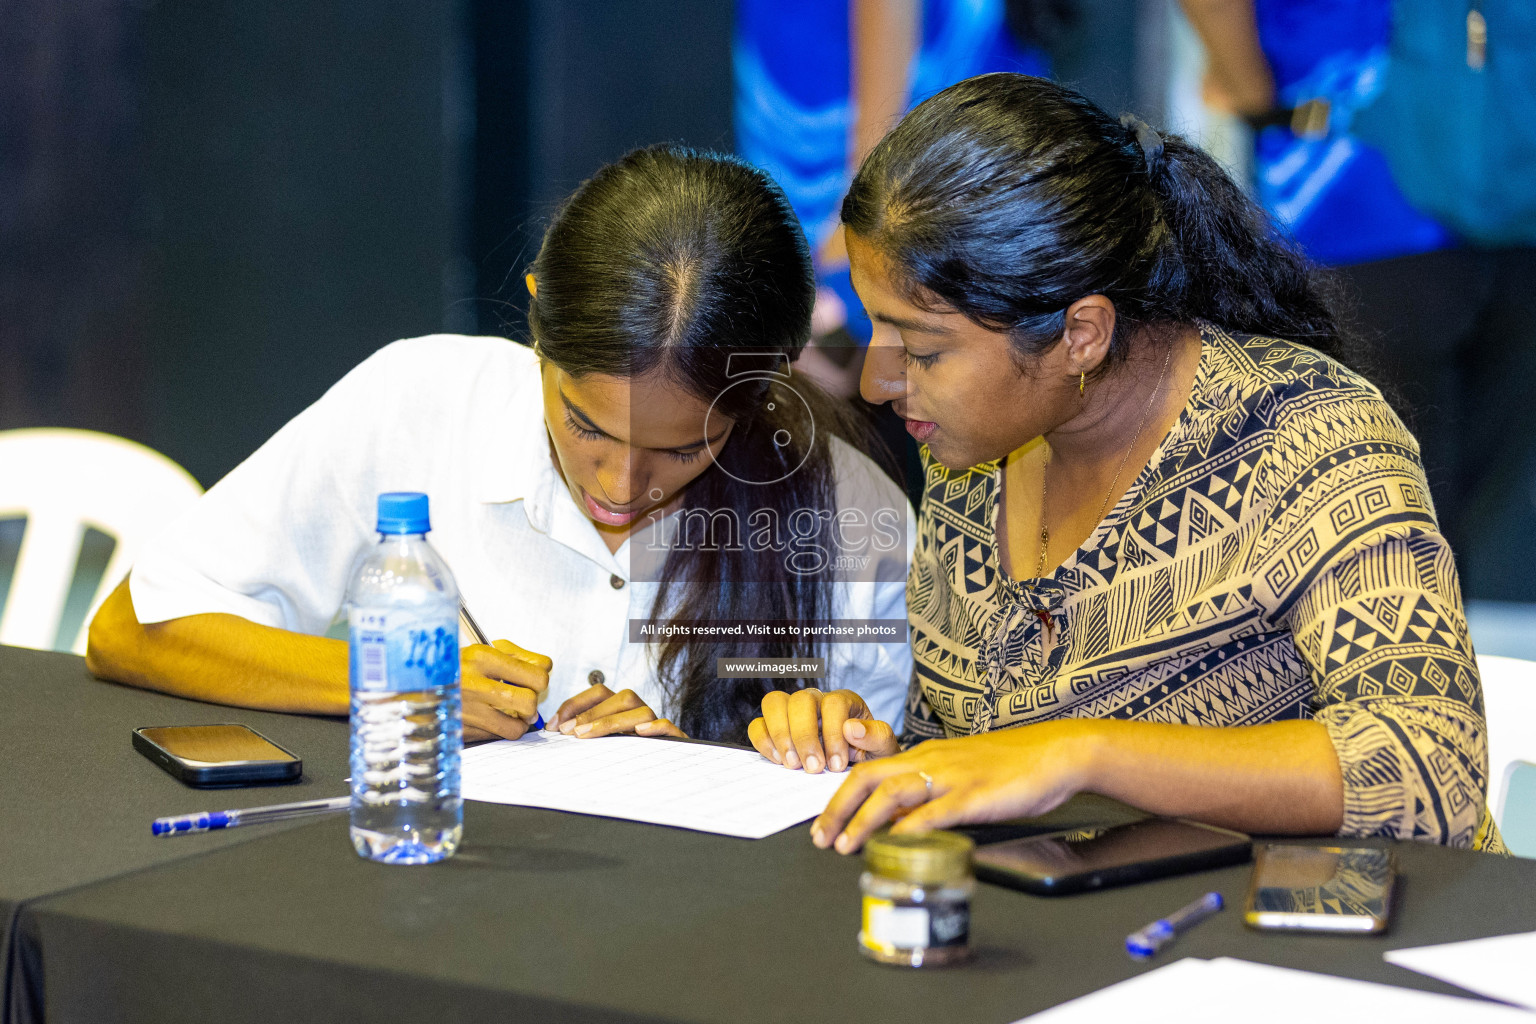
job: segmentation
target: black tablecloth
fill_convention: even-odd
[[[173,861],[151,864],[153,846],[114,873],[101,866],[91,884],[25,903],[19,918],[14,958],[26,977],[23,1021],[45,1008],[48,1022],[425,1020],[672,1021],[1009,1021],[1146,970],[1122,952],[1125,934],[1213,888],[1240,906],[1247,866],[1054,900],[981,885],[974,902],[975,962],[949,970],[904,970],[867,963],[857,952],[860,861],[813,848],[801,827],[757,842],[549,811],[470,803],[462,852],[448,863],[424,868],[385,867],[353,854],[340,816],[281,831],[244,828],[237,844],[218,847],[219,837],[184,837]],[[1193,930],[1151,966],[1182,956],[1232,956],[1435,991],[1457,990],[1382,961],[1383,950],[1536,928],[1536,862],[1400,843],[1403,884],[1398,916],[1385,937],[1288,936],[1247,931],[1235,907]],[[140,813],[79,834],[104,866],[143,822]],[[149,806],[146,787],[173,783],[146,762],[120,797]],[[72,794],[55,788],[54,816],[66,816],[85,787]],[[295,721],[295,728],[315,727],[344,740],[341,723]],[[309,754],[305,736],[270,733]],[[207,805],[196,793],[173,810]],[[50,745],[35,734],[27,756]],[[116,756],[110,745],[81,759]],[[1074,806],[1103,812],[1091,799]]]
[[[198,837],[152,838],[149,822],[159,816],[345,794],[347,769],[346,728],[342,721],[256,712],[188,701],[93,680],[78,656],[0,647],[0,880],[0,963],[6,963],[15,915],[23,901],[267,835],[249,827]],[[197,791],[181,784],[131,748],[131,730],[141,726],[220,722],[246,723],[299,755],[304,760],[304,778],[290,785]],[[11,972],[0,978],[0,1018],[12,1001],[5,990]]]

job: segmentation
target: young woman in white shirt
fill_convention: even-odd
[[[464,646],[461,661],[466,738],[519,738],[544,708],[549,728],[592,737],[618,732],[741,740],[765,693],[805,687],[807,678],[718,677],[717,658],[825,658],[827,688],[857,683],[878,716],[896,725],[912,664],[903,631],[883,642],[830,642],[823,636],[753,634],[745,624],[903,619],[910,510],[901,491],[846,439],[860,436],[849,417],[788,368],[808,337],[814,283],[805,240],[781,191],[761,172],[733,158],[658,146],[634,152],[585,181],[555,216],[529,273],[531,349],[505,339],[434,336],[389,344],[338,382],[141,551],[132,574],[103,605],[90,627],[87,663],[97,676],[188,697],[268,710],[344,715],[348,707],[347,644],[323,635],[342,609],[352,565],[373,540],[373,504],[381,491],[424,490],[431,500],[432,542],[453,569],[466,605],[494,642]]]

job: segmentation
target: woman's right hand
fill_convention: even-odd
[[[470,741],[500,738],[515,741],[527,732],[538,715],[538,700],[547,688],[552,662],[548,657],[525,650],[507,640],[496,640],[490,645],[474,644],[461,649],[461,685],[464,740]]]
[[[761,706],[762,716],[749,723],[748,738],[763,756],[788,767],[818,774],[824,768],[839,773],[855,763],[898,753],[899,748],[892,727],[873,716],[864,700],[852,690],[838,690],[824,693],[814,688],[794,692],[772,691],[765,696]]]

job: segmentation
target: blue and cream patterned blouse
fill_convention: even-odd
[[[1376,835],[1502,850],[1486,806],[1487,747],[1480,686],[1451,552],[1437,527],[1415,441],[1373,385],[1306,346],[1201,326],[1202,351],[1191,396],[1181,416],[1131,487],[1078,551],[1046,577],[1019,581],[1000,571],[996,542],[1000,463],[954,472],[924,456],[926,494],[907,595],[916,667],[906,715],[906,741],[963,735],[1060,718],[1111,718],[1222,727],[1311,718],[1325,725],[1339,756],[1345,791],[1343,835]],[[1041,610],[1048,613],[1054,634],[1045,654]]]

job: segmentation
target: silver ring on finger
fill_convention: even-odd
[[[926,788],[925,802],[933,800],[933,784],[934,780],[930,774],[924,771],[919,771],[916,773],[923,781]]]

